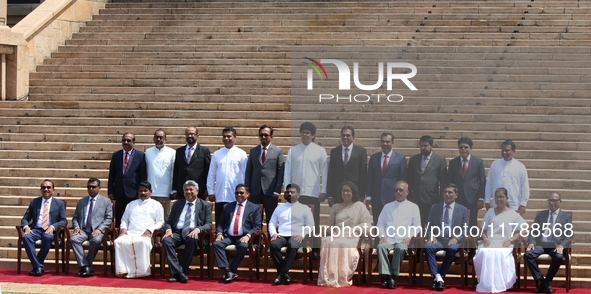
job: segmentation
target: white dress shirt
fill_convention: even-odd
[[[248,158],[246,152],[235,146],[229,149],[224,147],[214,152],[212,156],[207,181],[207,189],[209,194],[215,194],[216,202],[232,202],[236,200],[234,195],[235,189],[238,184],[244,183],[246,166]]]
[[[379,216],[377,225],[380,238],[385,236],[390,244],[399,243],[406,238],[410,238],[419,235],[421,226],[419,207],[414,203],[406,200],[401,202],[395,201],[389,203],[384,206]]]
[[[485,196],[484,203],[489,203],[494,196],[496,189],[503,187],[507,189],[508,193],[508,204],[511,209],[516,210],[521,206],[526,206],[530,195],[527,170],[522,163],[515,159],[508,161],[500,158],[492,163],[488,173],[488,177],[486,183]],[[492,207],[496,207],[496,204],[493,198]]]
[[[292,203],[287,202],[278,206],[274,211],[271,217],[268,225],[268,229],[271,236],[278,234],[281,236],[295,236],[297,235],[304,236],[303,231],[304,227],[308,227],[311,231],[314,227],[314,221],[312,213],[309,207],[298,202]]]
[[[140,199],[136,199],[128,204],[122,217],[120,228],[122,229],[126,229],[131,232],[141,233],[147,230],[153,233],[153,231],[162,227],[164,223],[163,210],[162,204],[156,200],[150,199],[143,201]]]
[[[172,177],[176,151],[170,147],[164,146],[163,148],[159,149],[154,146],[146,150],[145,155],[147,170],[147,180],[152,184],[152,196],[161,197],[167,197],[170,195],[172,188]]]
[[[307,145],[301,143],[291,148],[288,153],[285,165],[284,180],[285,185],[292,183],[298,184],[301,188],[301,196],[319,197],[319,193],[326,193],[327,181],[327,175],[328,167],[326,150],[313,142]]]

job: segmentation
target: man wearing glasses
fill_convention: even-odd
[[[256,204],[263,204],[265,211],[266,218],[265,222],[268,223],[277,205],[283,181],[284,169],[284,160],[281,148],[271,143],[273,136],[273,128],[263,124],[259,129],[259,138],[261,143],[250,150],[247,163],[245,175],[245,184],[252,192],[251,201]]]
[[[46,178],[41,185],[41,197],[34,198],[31,202],[21,221],[21,225],[23,229],[23,244],[33,268],[28,274],[32,276],[43,276],[44,272],[44,261],[47,255],[54,237],[54,232],[61,226],[67,226],[65,206],[63,201],[52,197],[54,192],[54,183]],[[35,254],[35,241],[41,240],[41,248],[37,254]]]
[[[449,162],[448,176],[449,182],[455,184],[459,191],[457,200],[455,201],[469,209],[469,226],[477,226],[477,221],[478,211],[484,207],[484,195],[486,182],[486,178],[483,161],[482,159],[471,154],[473,142],[469,137],[462,137],[457,141],[460,156],[453,159]]]
[[[135,143],[135,137],[133,133],[126,132],[122,137],[122,145],[123,149],[113,153],[110,164],[108,182],[108,194],[109,198],[116,201],[116,226],[120,226],[122,216],[128,203],[137,199],[137,191],[139,187],[139,183],[147,179],[145,156],[143,152],[138,150],[134,149]]]
[[[88,195],[78,201],[72,220],[74,232],[72,236],[69,240],[76,258],[79,269],[78,276],[85,277],[90,277],[94,275],[92,264],[101,244],[105,230],[110,226],[113,217],[111,201],[107,198],[99,194],[100,192],[100,180],[97,178],[89,178],[87,185]],[[85,257],[82,243],[89,240],[89,247],[87,255]]]
[[[165,145],[167,140],[166,133],[163,129],[158,129],[154,134],[153,138],[154,146],[146,150],[145,156],[147,171],[147,180],[153,185],[153,191],[152,198],[157,201],[164,204],[164,218],[167,219],[171,208],[170,201],[170,196],[172,189],[172,180],[173,168],[175,160],[175,150]]]
[[[203,199],[207,197],[206,189],[202,187],[206,187],[207,177],[209,170],[211,157],[210,150],[206,147],[196,142],[199,136],[198,130],[195,126],[186,127],[185,136],[187,144],[177,149],[174,164],[172,184],[171,199],[177,199],[177,192],[180,192],[183,198],[183,186],[186,181],[191,180],[195,181],[202,189],[199,189],[198,198]]]

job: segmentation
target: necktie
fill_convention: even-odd
[[[550,221],[549,219],[550,224],[549,231],[550,231],[548,235],[549,235],[548,240],[549,241],[551,242],[554,241],[554,235],[552,234],[554,227],[555,221],[555,217],[556,212],[551,212],[550,215]]]
[[[90,205],[87,216],[85,228],[86,232],[91,232],[92,230],[92,220],[93,208],[93,204],[95,199],[91,197],[90,200]]]
[[[42,227],[45,231],[48,227],[48,223],[49,205],[49,201],[45,200],[45,203],[43,208],[42,223]]]
[[[266,151],[267,147],[263,147],[263,152],[261,158],[261,162],[264,164],[266,157]]]
[[[346,166],[349,160],[349,151],[348,147],[345,147],[344,161],[344,165]]]
[[[386,172],[387,167],[388,163],[388,155],[385,155],[384,158],[382,169],[382,174],[385,174]]]
[[[190,227],[191,223],[192,211],[192,207],[193,203],[187,203],[187,210],[185,214],[185,217],[183,225],[183,229],[188,228]]]
[[[464,160],[463,169],[462,167],[464,177],[466,176],[468,168],[468,161],[469,160],[465,159]]]
[[[234,236],[238,236],[238,233],[240,216],[242,208],[242,203],[239,203],[238,206],[235,217],[234,222],[233,230],[233,234]]]
[[[186,160],[187,164],[190,163],[191,160],[194,152],[194,147],[190,147],[188,152],[187,155]]]
[[[127,150],[125,153],[124,164],[123,170],[125,174],[128,166],[129,153]]]
[[[450,218],[450,213],[449,213],[451,208],[450,205],[446,205],[445,207],[444,220],[444,226],[449,227],[451,225]]]
[[[425,170],[428,162],[428,157],[424,156],[423,155],[423,159],[421,163],[421,173],[424,173]]]

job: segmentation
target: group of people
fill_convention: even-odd
[[[88,195],[78,202],[73,220],[74,236],[70,239],[82,277],[93,276],[92,263],[105,230],[113,220],[120,229],[120,236],[115,241],[116,275],[129,278],[150,275],[148,254],[152,248],[151,237],[155,229],[165,227],[163,242],[171,275],[170,282],[186,282],[190,263],[202,232],[212,229],[212,214],[210,202],[215,202],[216,235],[213,245],[218,267],[226,272],[221,279],[228,283],[237,278],[236,270],[247,251],[250,238],[263,227],[258,203],[262,205],[269,231],[271,256],[278,270],[273,284],[290,283],[289,269],[305,237],[305,227],[311,235],[320,232],[320,204],[326,200],[331,208],[327,225],[331,227],[346,227],[359,234],[325,234],[320,240],[312,238],[313,255],[320,258],[318,285],[336,287],[350,285],[359,260],[358,248],[376,246],[383,288],[394,289],[400,265],[412,237],[420,236],[420,232],[409,230],[404,234],[392,234],[390,229],[418,227],[429,233],[429,226],[449,227],[476,226],[478,209],[488,209],[483,221],[483,242],[474,259],[479,279],[478,290],[495,292],[511,288],[516,274],[489,264],[510,264],[506,249],[520,234],[501,240],[495,232],[507,222],[526,224],[522,217],[529,198],[527,172],[523,164],[513,158],[517,146],[509,139],[501,144],[502,159],[494,161],[486,178],[483,160],[471,154],[473,142],[468,136],[458,139],[459,156],[451,160],[448,168],[445,158],[435,153],[433,138],[425,135],[419,139],[420,154],[411,157],[408,165],[404,155],[393,151],[394,137],[392,133],[383,133],[380,138],[381,151],[371,155],[368,163],[366,149],[354,143],[356,130],[348,125],[341,129],[341,144],[326,154],[325,149],[315,143],[316,125],[306,121],[299,128],[301,143],[290,148],[284,161],[283,150],[272,143],[274,128],[264,125],[259,128],[260,144],[251,149],[249,155],[235,145],[237,134],[232,126],[222,130],[223,147],[210,155],[210,149],[196,142],[199,136],[197,128],[189,126],[185,131],[186,145],[175,150],[166,146],[166,132],[159,128],[154,134],[154,146],[143,152],[134,148],[135,136],[129,132],[122,135],[122,149],[113,153],[109,171],[108,198],[100,195],[100,180],[92,177],[88,182]],[[25,247],[33,265],[32,276],[43,275],[43,260],[50,246],[34,255],[34,241],[42,239],[44,244],[55,227],[67,225],[63,202],[53,198],[53,183],[47,179],[41,186],[42,197],[33,200],[22,221],[25,237]],[[466,233],[454,232],[443,236],[426,235],[425,255],[434,279],[432,289],[445,289],[444,277]],[[561,260],[562,249],[546,250],[552,244],[557,245],[558,239],[532,240],[525,256],[551,252]],[[526,261],[536,279],[540,281],[538,290],[547,292],[557,268],[553,266],[545,278]],[[561,199],[558,193],[552,193],[545,219],[536,217],[536,222],[550,222],[548,215],[559,209]],[[438,270],[434,253],[444,249],[447,257]],[[234,260],[229,264],[224,249],[232,244],[236,246]],[[570,214],[560,213],[551,222],[571,223]],[[378,236],[375,241],[368,237],[367,228],[376,226]],[[284,185],[287,203],[278,207],[279,196]],[[175,248],[183,243],[186,247],[183,256],[177,258]],[[89,253],[84,257],[81,242],[90,240]],[[51,203],[49,227],[46,220],[46,202]],[[116,200],[114,216],[109,199]],[[559,240],[561,248],[565,247],[568,238]],[[288,247],[283,257],[281,247]],[[393,260],[387,259],[393,249]]]

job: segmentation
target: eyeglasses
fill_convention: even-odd
[[[186,133],[185,136],[188,137],[192,137],[196,135],[196,133]]]
[[[52,186],[41,186],[42,191],[43,190],[47,189],[48,190],[52,189]]]
[[[129,143],[133,141],[130,139],[122,139],[121,142],[124,143]]]
[[[235,195],[242,195],[246,193],[243,191],[237,191],[236,190]]]
[[[471,147],[467,146],[458,146],[458,149],[468,149]]]
[[[558,199],[547,199],[547,202],[556,203],[554,202],[559,202],[562,200]]]
[[[166,138],[163,136],[154,136],[155,139],[159,139],[160,140]]]
[[[259,134],[259,137],[268,137],[271,135],[269,134]]]
[[[400,193],[406,191],[402,189],[397,189],[394,191]]]
[[[99,186],[93,186],[89,185],[88,187],[87,185],[87,189],[95,189]]]

